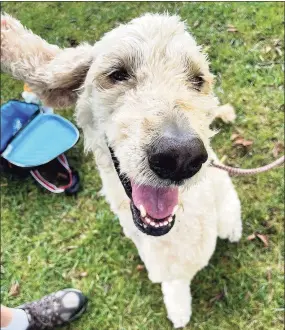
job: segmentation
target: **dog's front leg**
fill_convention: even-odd
[[[186,280],[173,280],[175,281],[162,282],[162,290],[164,297],[164,301],[166,306],[168,317],[172,322],[175,328],[184,327],[189,321],[192,313],[191,304],[190,281]]]

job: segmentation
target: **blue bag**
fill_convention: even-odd
[[[10,168],[21,168],[29,171],[38,182],[47,189],[55,193],[66,192],[73,186],[78,188],[79,178],[77,173],[73,172],[70,168],[64,153],[66,151],[75,145],[79,138],[79,133],[76,127],[70,122],[59,115],[42,112],[40,106],[36,104],[23,102],[16,100],[10,100],[9,102],[1,106],[1,138],[0,149],[2,161],[2,165],[5,164]],[[44,178],[41,173],[41,169],[45,168],[45,173],[49,172],[49,166],[54,171],[60,166],[65,172],[61,176],[66,176],[69,182],[63,186],[58,187]],[[76,191],[71,189],[71,193]]]

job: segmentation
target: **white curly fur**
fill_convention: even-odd
[[[217,237],[227,238],[234,243],[240,239],[242,229],[240,203],[228,174],[204,164],[200,172],[179,188],[180,207],[177,212],[175,225],[167,235],[159,237],[148,236],[140,232],[134,224],[129,206],[129,201],[114,168],[106,142],[106,138],[114,149],[122,171],[137,182],[159,186],[166,184],[152,173],[146,160],[145,147],[156,138],[167,123],[174,122],[179,126],[196,132],[203,142],[211,159],[217,159],[210,145],[210,139],[214,134],[208,127],[216,115],[227,121],[235,119],[233,109],[227,111],[219,106],[219,102],[212,92],[212,76],[209,71],[207,59],[193,38],[187,31],[185,24],[176,16],[146,14],[125,25],[121,25],[107,34],[93,46],[85,44],[77,47],[63,50],[46,42],[23,27],[18,21],[7,15],[1,16],[1,64],[3,70],[10,73],[16,78],[25,80],[40,97],[49,105],[58,107],[72,104],[77,98],[76,111],[77,124],[84,130],[85,150],[91,150],[94,154],[103,184],[103,191],[113,211],[118,215],[125,234],[134,242],[147,268],[150,280],[156,283],[161,283],[168,316],[176,328],[186,326],[191,316],[191,298],[189,284],[198,271],[207,265],[214,251]],[[129,81],[113,84],[106,76],[122,63],[133,71],[133,76]],[[197,73],[203,75],[205,82],[200,92],[194,89],[190,79]]]

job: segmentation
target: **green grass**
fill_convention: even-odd
[[[84,291],[90,299],[88,311],[82,318],[66,328],[74,330],[163,330],[172,328],[166,316],[159,285],[152,284],[147,278],[146,270],[138,271],[136,266],[141,263],[134,245],[123,234],[117,219],[111,212],[105,200],[98,194],[101,184],[92,156],[83,154],[82,140],[68,154],[71,163],[80,170],[83,188],[76,198],[48,193],[35,184],[31,178],[21,181],[5,176],[1,180],[2,200],[2,303],[11,306],[39,298],[43,295],[64,287],[75,287]],[[65,3],[18,3],[3,3],[2,10],[14,15],[30,28],[50,42],[67,47],[72,39],[76,42],[86,41],[94,42],[108,30],[145,12],[163,12],[178,13],[187,21],[199,43],[205,46],[210,57],[212,71],[217,77],[216,91],[223,104],[229,102],[236,108],[238,117],[235,125],[227,125],[217,121],[214,125],[222,130],[213,141],[214,148],[220,157],[227,155],[227,163],[237,166],[252,167],[268,163],[274,158],[272,152],[275,143],[283,140],[284,83],[283,60],[284,20],[282,3],[154,3],[145,2]],[[284,286],[283,279],[283,173],[279,168],[268,173],[250,177],[233,178],[242,202],[244,230],[243,238],[237,245],[220,240],[209,265],[196,276],[192,284],[193,304],[193,317],[187,329],[220,330],[273,330],[283,329]],[[1,102],[20,97],[23,85],[2,74],[1,87]],[[253,145],[247,149],[234,146],[229,137],[238,130],[246,140],[253,140]],[[268,249],[257,239],[248,242],[247,235],[257,232],[268,236],[269,245]],[[20,283],[20,294],[13,298],[7,293],[14,282]],[[276,39],[280,40],[281,54],[273,48],[265,54],[264,47],[273,46]],[[239,30],[235,33],[226,31],[229,23]],[[72,119],[72,108],[62,112],[67,118]],[[222,292],[226,294],[220,299],[213,299]],[[87,272],[87,276],[81,277],[81,272]]]

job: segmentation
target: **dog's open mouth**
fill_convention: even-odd
[[[138,185],[131,181],[132,194],[131,203],[131,209],[134,222],[141,231],[149,235],[156,236],[164,235],[170,231],[174,224],[175,220],[175,213],[178,207],[178,188],[162,187],[157,188],[155,187],[143,185]]]
[[[154,187],[146,185],[139,185],[120,172],[120,164],[114,153],[113,149],[109,147],[113,162],[118,175],[127,195],[131,201],[130,205],[134,222],[139,230],[146,234],[154,236],[161,236],[167,234],[175,224],[175,213],[178,208],[178,187]]]

